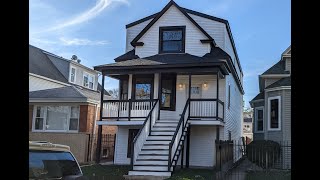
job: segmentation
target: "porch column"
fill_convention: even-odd
[[[158,116],[158,120],[160,120],[160,109],[162,97],[162,82],[161,84],[162,78],[162,74],[160,71],[158,78],[159,83],[158,86],[158,98],[160,102],[159,101]]]
[[[186,155],[186,168],[189,168],[189,159],[190,145],[190,132],[191,126],[189,123],[189,127],[187,129],[187,140]]]
[[[189,75],[189,86],[188,97],[190,100],[191,96],[191,72]],[[189,104],[188,113],[188,117],[190,117],[190,107],[191,103]]]
[[[131,99],[131,98],[132,94],[131,96],[132,92],[132,76],[134,75],[130,74],[129,73],[128,86],[128,100]]]
[[[97,141],[96,158],[96,163],[99,163],[100,161],[101,148],[102,134],[102,125],[98,125],[98,134]],[[101,92],[100,96],[101,94],[100,103],[100,120],[98,121],[102,121],[103,111],[104,92],[104,87],[105,75],[102,71],[102,88],[100,94]]]
[[[216,100],[217,98],[216,105],[216,118],[217,120],[219,116],[218,112],[219,108],[218,109],[219,101],[218,103],[219,97],[219,70],[216,75],[217,87],[216,85],[217,89],[217,93],[216,91],[217,96]]]

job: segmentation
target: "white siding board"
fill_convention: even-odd
[[[291,73],[291,56],[290,58],[286,58],[285,69],[286,71],[290,71]]]
[[[191,21],[174,6],[171,6],[153,25],[140,39],[139,42],[144,42],[144,46],[136,46],[136,54],[141,58],[150,56],[158,54],[159,46],[159,27],[168,26],[186,26],[186,33],[185,52],[194,55],[198,56],[202,56],[209,52],[210,52],[210,44],[203,44],[199,41],[202,39],[208,39]]]
[[[144,29],[147,25],[148,24],[153,20],[151,19],[146,21],[145,21],[136,25],[126,29],[126,52],[130,51],[135,48],[130,44],[133,39]]]
[[[190,133],[190,154],[189,165],[192,166],[209,167],[213,167],[215,164],[215,149],[216,131],[216,127],[214,126],[191,126]]]
[[[131,158],[127,158],[128,139],[128,135],[129,129],[138,129],[141,127],[137,126],[118,126],[118,129],[116,135],[115,151],[114,160],[114,164],[121,165],[129,165],[130,163]]]
[[[94,77],[94,86],[93,90],[97,90],[98,78],[98,77],[97,73],[90,72],[84,68],[79,66],[77,66],[73,64],[71,64],[70,69],[71,72],[71,67],[75,67],[76,69],[76,77],[74,85],[75,84],[83,87],[83,77],[84,73],[86,73],[90,75],[93,75]]]
[[[179,116],[182,112],[185,105],[187,98],[188,100],[188,95],[189,79],[188,75],[177,75],[176,88],[176,111],[161,111],[161,115],[160,118],[163,119],[179,119],[180,116]],[[216,98],[216,76],[214,75],[192,75],[191,78],[191,82],[192,86],[196,86],[197,85],[201,87],[201,93],[202,97],[200,98]],[[225,80],[220,78],[219,83],[219,96],[222,101],[225,102]],[[203,88],[203,83],[206,82],[207,84],[207,88]],[[180,83],[184,85],[182,89],[178,88]],[[157,91],[156,88],[155,91]]]
[[[64,87],[67,85],[63,85],[52,81],[47,80],[37,77],[29,75],[29,92],[34,91],[43,90],[47,89],[58,88]]]
[[[234,140],[239,140],[242,135],[242,114],[243,96],[240,92],[236,84],[235,80],[233,76],[227,75],[226,78],[226,88],[225,94],[226,92],[225,112],[225,125],[224,138],[228,140],[228,131],[231,131],[231,139]],[[231,89],[230,96],[230,109],[228,109],[228,86],[230,82],[230,91]]]
[[[188,13],[188,15],[198,23],[210,36],[214,39],[216,43],[220,48],[225,49],[225,36],[226,30],[225,32],[226,27],[224,23],[223,23],[206,18],[201,17],[193,14]]]

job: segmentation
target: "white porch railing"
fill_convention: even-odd
[[[155,100],[151,100],[148,99],[144,100],[105,100],[103,103],[103,115],[102,119],[108,119],[127,120],[141,120],[145,119],[150,111]]]
[[[132,151],[131,162],[132,168],[134,163],[135,163],[139,153],[141,150],[145,141],[150,134],[151,130],[151,128],[154,124],[158,115],[158,111],[153,109],[155,109],[156,105],[158,109],[159,107],[159,100],[156,100],[153,105],[146,118],[142,127],[139,131],[137,135],[135,137],[132,143]]]
[[[218,120],[223,120],[224,118],[224,104],[221,100],[213,99],[190,99],[190,118],[215,118]],[[218,109],[217,107],[218,104]]]

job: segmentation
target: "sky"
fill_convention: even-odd
[[[30,44],[70,60],[72,55],[77,55],[83,65],[91,67],[103,64],[113,63],[115,58],[125,53],[125,48],[126,32],[125,25],[160,11],[170,0],[70,0],[66,1],[48,0],[29,0],[29,44]],[[244,93],[245,107],[249,107],[249,101],[257,95],[259,91],[258,86],[258,76],[278,61],[280,60],[281,54],[291,43],[291,0],[285,0],[190,0],[174,0],[179,6],[228,20],[229,22],[237,51],[244,75]],[[106,78],[105,85],[107,90],[118,87],[118,81],[110,78]]]

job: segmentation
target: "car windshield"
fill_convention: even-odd
[[[73,175],[77,175],[81,174],[81,171],[76,161],[70,152],[56,151],[48,151],[30,150],[29,153],[29,178],[42,179],[42,178],[46,179],[53,178],[60,178],[66,176]]]

